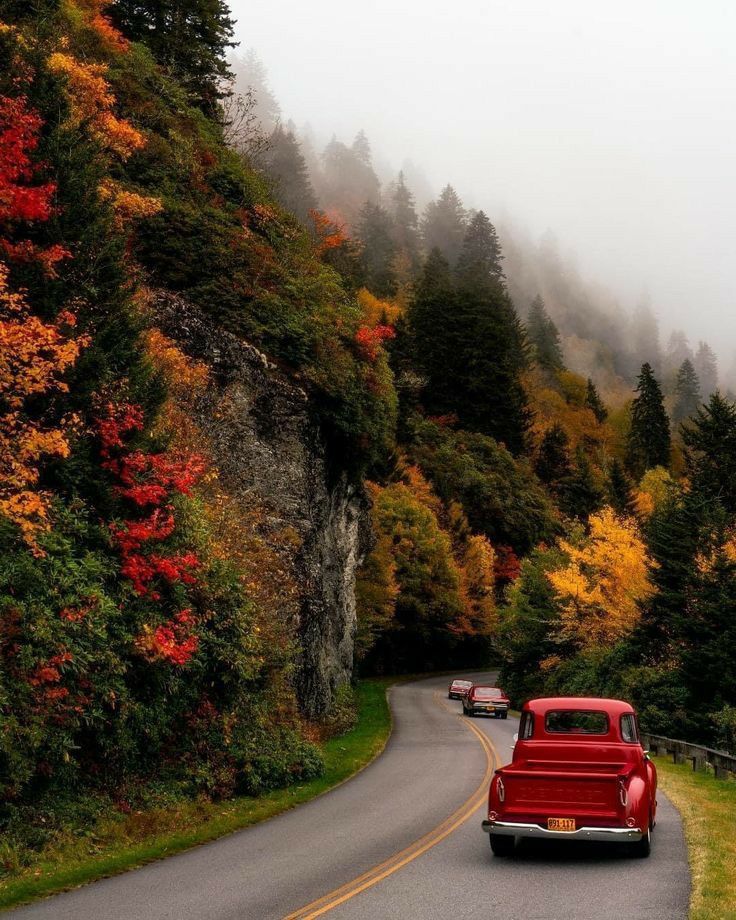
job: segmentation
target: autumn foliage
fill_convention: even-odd
[[[42,122],[37,112],[30,108],[24,95],[14,98],[0,95],[0,253],[5,259],[19,261],[39,261],[49,275],[54,273],[56,264],[71,254],[59,244],[42,247],[24,238],[18,231],[19,226],[47,221],[53,215],[56,186],[54,182],[40,180],[44,165],[34,160],[33,155],[38,147]]]
[[[579,545],[560,540],[560,546],[570,562],[561,569],[549,573],[548,578],[562,603],[561,636],[571,639],[579,646],[602,646],[619,640],[633,631],[640,616],[640,604],[648,599],[654,591],[649,575],[652,564],[635,522],[618,516],[609,507],[592,516],[589,521],[590,535]]]

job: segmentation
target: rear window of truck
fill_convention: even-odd
[[[606,735],[609,729],[608,717],[604,712],[588,710],[557,710],[547,712],[545,719],[545,728],[548,733],[562,734]]]

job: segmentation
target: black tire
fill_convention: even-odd
[[[508,857],[512,855],[515,847],[515,837],[495,834],[489,834],[490,846],[494,856],[499,857]]]
[[[469,717],[472,717],[474,713],[473,712],[472,710],[464,709],[464,714]]]
[[[648,858],[651,852],[651,832],[650,828],[647,828],[646,832],[638,842],[632,844],[632,852],[635,857],[640,858]]]
[[[503,712],[501,715],[501,718],[505,720],[506,719],[507,719],[508,714],[507,712]]]

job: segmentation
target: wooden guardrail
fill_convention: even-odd
[[[694,770],[706,770],[709,764],[717,778],[729,778],[732,774],[736,775],[736,756],[699,745],[642,732],[641,737],[642,745],[658,755],[672,755],[675,763],[691,762]]]

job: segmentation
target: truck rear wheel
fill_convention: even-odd
[[[495,834],[490,834],[489,837],[491,849],[495,857],[507,857],[513,854],[515,843],[515,837]]]
[[[645,833],[642,837],[641,840],[632,845],[633,855],[638,858],[645,858],[649,856],[651,851],[651,829],[648,827]]]

